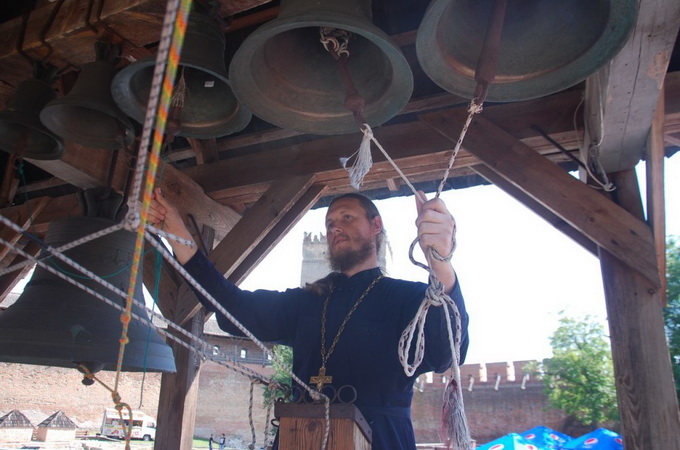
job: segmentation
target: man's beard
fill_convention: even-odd
[[[349,249],[333,254],[329,253],[329,262],[331,267],[334,271],[343,272],[352,268],[368,259],[375,250],[375,242],[371,240],[366,240],[358,250]]]

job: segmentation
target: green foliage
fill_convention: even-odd
[[[573,416],[582,423],[596,430],[601,424],[618,420],[618,413],[610,346],[603,326],[587,316],[580,320],[567,317],[560,318],[560,325],[550,339],[553,352],[553,357],[544,361],[540,368],[551,406],[560,409]]]
[[[666,253],[667,306],[664,312],[664,316],[673,371],[678,399],[680,399],[680,241],[675,237],[672,236],[667,238]]]
[[[293,353],[291,347],[282,345],[274,345],[272,351],[274,355],[273,364],[274,373],[272,378],[277,384],[282,386],[272,390],[265,388],[263,395],[263,404],[266,409],[277,399],[286,397],[291,391],[291,385],[292,381],[291,372]]]

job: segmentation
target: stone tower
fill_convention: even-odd
[[[303,254],[301,272],[301,287],[307,283],[311,283],[326,276],[331,271],[327,256],[327,248],[326,235],[323,233],[315,234],[305,232],[303,239]],[[384,269],[387,267],[386,260],[386,249],[389,249],[389,241],[385,238],[378,257],[378,262],[380,267]]]

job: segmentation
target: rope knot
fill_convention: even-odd
[[[124,229],[127,231],[135,232],[137,229],[141,221],[139,211],[135,210],[131,210],[126,216],[123,222]]]

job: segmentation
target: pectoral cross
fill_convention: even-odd
[[[316,384],[317,391],[321,392],[323,388],[324,384],[328,384],[332,383],[332,376],[326,376],[326,370],[325,366],[321,366],[319,370],[319,375],[310,377],[310,383]]]

